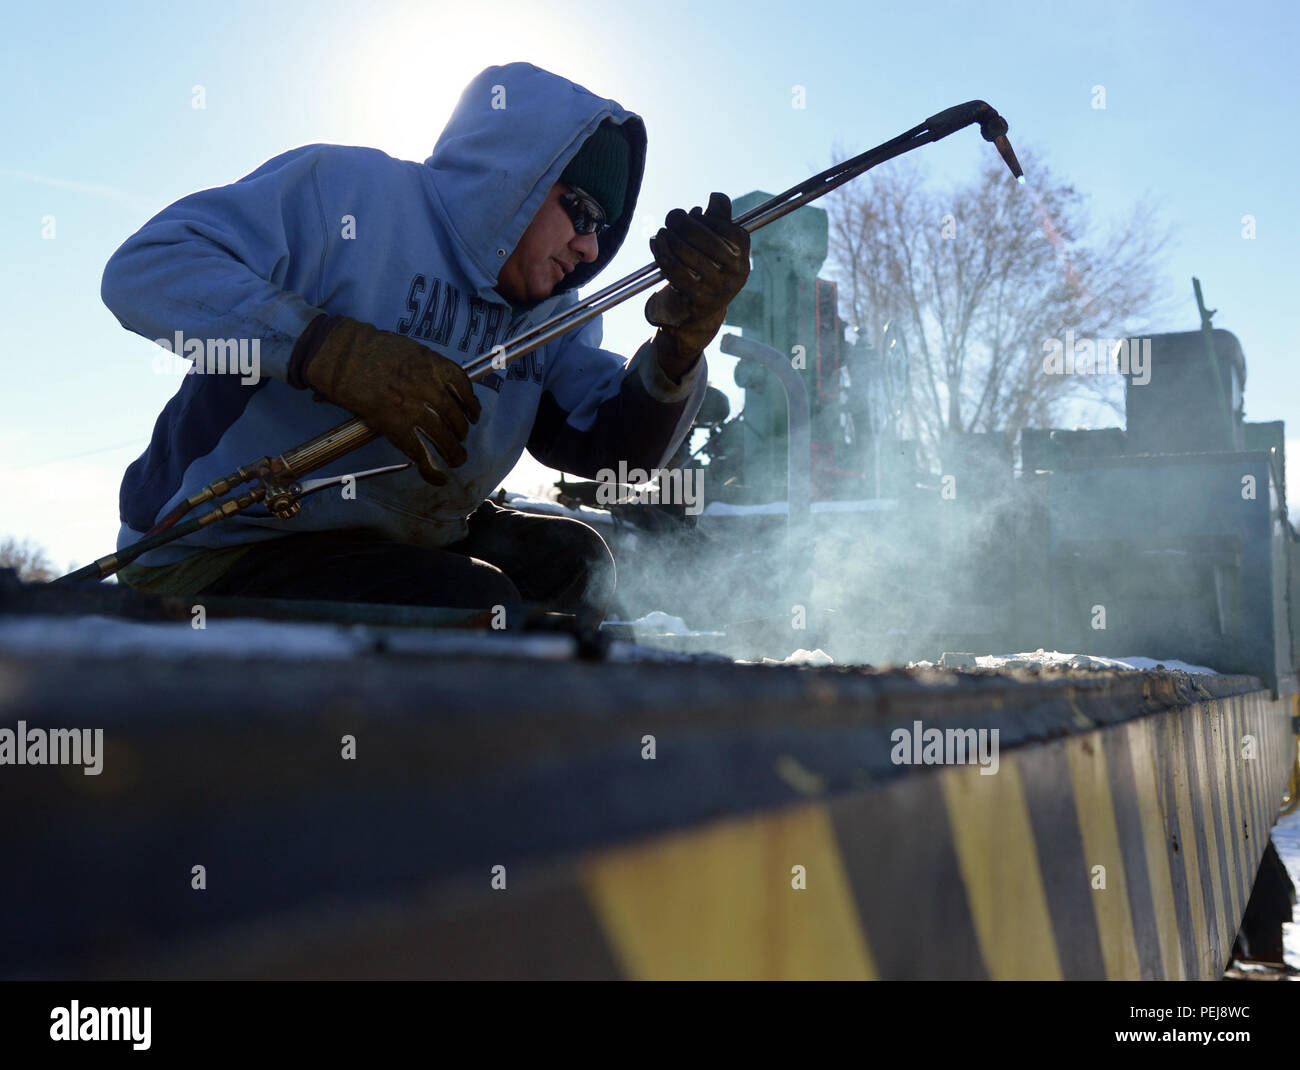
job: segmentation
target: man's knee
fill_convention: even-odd
[[[490,609],[500,606],[517,606],[524,600],[516,585],[504,571],[492,563],[471,556],[455,557],[451,555],[430,555],[425,567],[406,577],[401,594],[396,600],[453,608]]]
[[[500,605],[507,606],[517,605],[523,600],[519,591],[510,578],[500,569],[486,562],[476,561],[472,591],[467,600],[479,607],[488,608]]]
[[[525,599],[543,604],[562,612],[575,612],[581,609],[604,609],[612,597],[616,581],[615,561],[603,538],[593,527],[570,518],[525,513],[488,504],[471,516],[469,537],[453,549],[496,564],[513,580]]]
[[[575,545],[586,576],[586,589],[580,596],[591,606],[604,610],[612,599],[616,585],[616,565],[613,555],[603,537],[592,528],[579,522],[571,522],[577,527],[584,529],[583,533],[575,536]]]
[[[562,611],[593,610],[602,614],[612,599],[616,583],[616,567],[611,551],[602,536],[590,525],[568,518],[540,517],[534,535],[541,560],[532,578],[538,585],[547,588],[546,600]]]

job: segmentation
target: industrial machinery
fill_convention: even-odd
[[[853,339],[838,313],[834,282],[817,277],[827,253],[826,212],[807,206],[755,236],[751,282],[732,307],[730,322],[744,333],[723,338],[722,349],[741,357],[734,375],[745,396],[742,410],[728,419],[702,414],[693,457],[684,446],[675,463],[700,465],[705,507],[695,520],[677,512],[690,552],[663,560],[665,570],[689,570],[687,608],[651,604],[669,584],[668,572],[643,571],[644,589],[629,585],[625,616],[668,607],[699,629],[717,634],[798,589],[809,599],[810,637],[839,660],[873,664],[937,658],[943,650],[1005,651],[1044,648],[1099,655],[1138,652],[1257,675],[1274,690],[1294,671],[1295,653],[1289,607],[1300,544],[1287,516],[1283,425],[1244,420],[1245,359],[1235,335],[1205,323],[1204,329],[1132,341],[1145,346],[1145,371],[1125,378],[1127,427],[1095,430],[1025,429],[1016,443],[1002,433],[947,436],[942,445],[941,472],[923,471],[916,446],[899,434],[907,381],[906,335],[884,316]],[[782,619],[768,647],[750,626],[726,652],[739,656],[777,655],[790,636]],[[788,569],[739,570],[731,564],[738,545]],[[767,197],[756,192],[737,201],[743,206]],[[654,555],[640,538],[637,553]]]

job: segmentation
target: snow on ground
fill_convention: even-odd
[[[1115,658],[1039,650],[1015,654],[979,656],[975,657],[976,667],[983,669],[1003,669],[1014,668],[1033,669],[1050,668],[1104,670],[1147,670],[1160,669],[1190,673],[1217,675],[1216,670],[1173,659],[1155,659],[1142,656],[1127,656]],[[934,668],[936,663],[928,661],[909,662],[909,668]]]

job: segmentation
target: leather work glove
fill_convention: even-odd
[[[691,368],[722,325],[729,304],[745,285],[749,272],[750,233],[732,221],[731,202],[725,194],[713,192],[706,211],[695,207],[688,213],[678,208],[667,215],[664,227],[650,241],[651,250],[669,285],[655,292],[646,303],[646,320],[660,328],[655,341],[661,365],[668,375],[678,378]]]
[[[321,317],[311,324],[300,339],[291,362],[291,383],[312,386],[323,398],[356,414],[408,456],[428,483],[439,486],[449,482],[428,448],[429,442],[452,468],[468,460],[463,444],[470,423],[478,422],[482,409],[466,373],[458,364],[411,339],[347,317]]]

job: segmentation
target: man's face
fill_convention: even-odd
[[[497,289],[507,300],[515,304],[538,301],[549,297],[558,283],[579,263],[595,260],[599,252],[597,234],[578,235],[559,198],[569,190],[568,186],[557,183],[552,188],[499,273]]]

